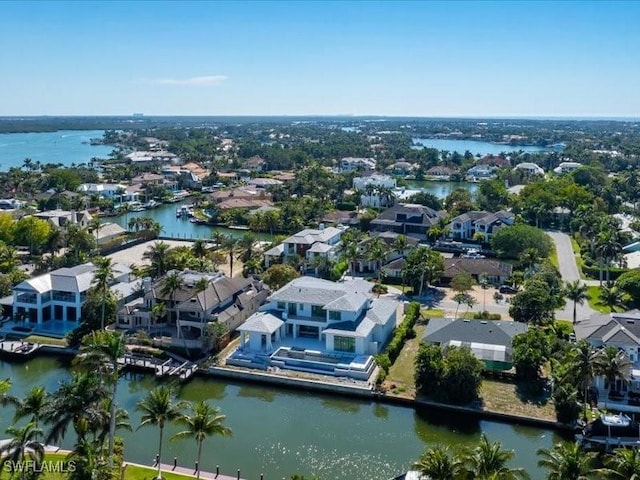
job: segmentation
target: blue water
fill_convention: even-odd
[[[51,163],[60,163],[64,165],[87,163],[92,157],[105,158],[114,150],[111,146],[99,145],[89,145],[89,140],[93,138],[102,138],[104,130],[74,131],[61,130],[54,132],[22,133],[6,133],[0,134],[0,170],[5,171],[12,167],[18,167],[22,166],[25,158],[29,158],[35,162],[39,160],[42,164]]]
[[[541,152],[550,150],[542,147],[532,146],[515,146],[478,141],[431,138],[413,138],[413,142],[421,145],[425,147],[452,152],[456,151],[461,154],[468,150],[475,155],[479,154],[482,156],[491,154],[496,155],[502,152],[522,151],[530,153]]]

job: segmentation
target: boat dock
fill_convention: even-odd
[[[136,368],[153,371],[156,377],[177,377],[181,380],[186,381],[197,371],[198,367],[196,363],[188,361],[178,362],[174,359],[161,360],[151,356],[130,353],[126,353],[124,357],[118,359],[118,363],[124,368]]]
[[[0,344],[0,355],[6,357],[27,359],[32,357],[35,353],[42,345],[38,343],[26,343],[22,341],[2,341]]]

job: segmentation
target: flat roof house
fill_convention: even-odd
[[[277,263],[283,258],[298,255],[303,259],[310,261],[317,256],[321,255],[326,257],[332,259],[336,256],[336,251],[343,233],[348,227],[343,226],[335,227],[326,227],[322,226],[318,229],[305,229],[287,238],[279,245],[264,252],[265,259],[265,263],[268,268],[272,263]]]
[[[485,368],[492,370],[508,370],[512,368],[512,341],[515,336],[527,332],[527,323],[513,322],[436,318],[432,318],[428,324],[423,339],[425,343],[439,346],[443,348],[450,346],[460,347],[465,346],[469,347],[475,356],[485,364]]]

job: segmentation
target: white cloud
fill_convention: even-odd
[[[229,77],[222,75],[212,75],[210,76],[198,76],[187,78],[162,78],[154,80],[155,83],[163,85],[178,86],[210,87],[219,85]]]

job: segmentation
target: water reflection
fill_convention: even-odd
[[[196,378],[186,384],[181,384],[178,395],[181,399],[189,401],[197,401],[205,399],[223,400],[227,395],[227,384],[215,381],[204,381],[206,380]]]
[[[341,412],[354,414],[359,412],[361,406],[360,402],[352,400],[347,399],[335,398],[327,398],[322,400],[322,405],[329,408],[333,410],[341,411]]]
[[[389,409],[385,405],[376,402],[373,406],[373,412],[376,418],[383,419],[387,419],[389,414]]]
[[[248,398],[255,398],[261,400],[265,402],[274,402],[276,395],[273,390],[259,387],[241,386],[238,391],[238,396]]]

